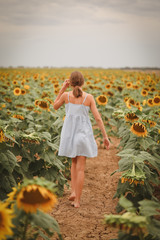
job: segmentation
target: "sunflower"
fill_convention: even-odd
[[[39,107],[43,109],[48,109],[49,107],[48,103],[47,102],[43,100],[44,101],[40,101],[38,104]]]
[[[57,95],[58,94],[60,89],[58,88],[57,87],[54,91],[55,94]]]
[[[13,85],[17,85],[19,83],[15,80],[13,80],[12,83]]]
[[[160,96],[155,96],[153,99],[153,104],[159,106],[160,104]]]
[[[132,88],[132,84],[133,86],[132,82],[128,82],[126,85],[127,88]]]
[[[106,84],[105,87],[106,89],[110,89],[111,88],[111,84]]]
[[[13,94],[17,96],[21,95],[21,89],[18,87],[16,87],[13,92],[15,93]]]
[[[154,100],[150,98],[150,99],[147,100],[147,102],[148,106],[153,107],[155,105],[153,101]]]
[[[114,93],[110,91],[105,92],[103,93],[107,96],[111,96],[110,97],[114,96]]]
[[[25,95],[26,94],[26,90],[25,89],[21,89],[21,95]]]
[[[133,122],[138,120],[139,118],[134,114],[136,113],[127,113],[129,114],[125,115],[125,119],[126,121],[130,121]]]
[[[132,125],[130,130],[133,131],[131,132],[138,136],[143,137],[147,136],[147,132],[146,127],[142,124],[137,122]]]
[[[147,91],[143,89],[141,92],[142,97],[143,96],[147,96],[148,94],[148,92]]]
[[[49,190],[44,187],[43,187],[39,185],[33,184],[22,188],[19,192],[17,196],[17,204],[18,208],[22,208],[24,211],[28,213],[28,212],[33,213],[37,211],[37,209],[41,209],[41,210],[46,212],[50,210],[57,202],[57,199],[55,195]]]
[[[7,236],[13,235],[13,233],[11,229],[11,228],[15,226],[12,223],[12,218],[14,217],[13,214],[13,210],[7,208],[7,204],[5,203],[0,202],[0,239],[6,239],[6,235]]]
[[[24,87],[26,90],[30,89],[30,86],[28,85],[24,85]]]
[[[117,89],[120,93],[123,89],[123,87],[119,86],[118,85]]]
[[[4,97],[5,101],[9,102],[10,104],[12,101],[12,99],[5,97],[5,99]]]
[[[156,122],[155,122],[151,120],[143,120],[141,121],[149,123],[150,127],[155,127],[156,126]]]
[[[137,85],[133,85],[133,89],[139,89],[139,86]]]
[[[5,142],[5,137],[3,131],[4,130],[0,130],[0,143]]]
[[[96,100],[99,105],[106,105],[108,101],[108,99],[105,95],[101,95],[97,97]]]
[[[136,103],[134,99],[131,98],[128,100],[129,104],[130,104],[134,106],[135,106]]]
[[[40,84],[41,87],[44,87],[44,83],[42,81]]]
[[[34,109],[34,106],[27,106],[26,108],[31,111]]]
[[[38,106],[39,102],[39,100],[35,100],[35,103],[34,101],[35,106]]]
[[[22,104],[18,104],[17,103],[16,108],[23,108],[25,106]]]
[[[14,115],[11,117],[16,118],[22,120],[24,120],[24,117],[21,115],[16,114],[18,115]]]

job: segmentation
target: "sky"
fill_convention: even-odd
[[[0,0],[0,66],[5,67],[11,66],[14,67],[20,66],[29,67],[95,67],[110,68],[133,67],[160,67],[160,0],[26,0]]]

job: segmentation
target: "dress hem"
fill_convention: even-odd
[[[94,156],[90,156],[82,154],[78,154],[78,155],[73,156],[59,155],[57,156],[62,156],[70,158],[74,158],[78,156],[84,156],[88,158],[94,158],[98,156],[98,154]]]

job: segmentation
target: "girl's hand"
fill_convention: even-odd
[[[64,91],[68,88],[70,84],[70,80],[68,79],[66,79],[63,84],[62,86],[62,90],[64,90]]]
[[[107,149],[108,150],[109,150],[110,142],[108,138],[106,137],[104,137],[103,142]]]

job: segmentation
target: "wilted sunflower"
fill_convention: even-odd
[[[148,92],[147,91],[143,89],[141,92],[142,97],[143,96],[147,96],[148,94]]]
[[[153,107],[154,105],[153,98],[152,100],[151,98],[147,100],[147,102],[148,106]]]
[[[17,96],[21,95],[21,89],[18,87],[16,87],[13,92],[15,93],[13,94]]]
[[[4,130],[0,130],[0,143],[5,142],[5,137],[3,131]]]
[[[11,228],[15,226],[12,223],[12,218],[14,217],[13,214],[13,210],[7,208],[7,204],[5,203],[0,202],[0,239],[6,239],[7,236],[11,236],[13,233],[11,229]]]
[[[26,90],[25,89],[21,89],[21,95],[25,95],[26,94]]]
[[[37,209],[39,209],[46,212],[50,210],[57,202],[57,199],[55,195],[50,191],[44,187],[43,187],[39,185],[33,184],[22,188],[18,194],[17,197],[17,204],[18,208],[22,208],[24,211],[28,213],[28,212],[33,213],[37,211]]]
[[[153,99],[153,104],[159,106],[160,104],[160,96],[155,96]]]
[[[133,122],[138,120],[139,118],[134,114],[136,113],[127,113],[129,114],[125,115],[125,119],[126,121],[130,121]]]
[[[96,100],[99,105],[106,105],[108,101],[108,99],[105,95],[101,95],[97,97]]]
[[[137,122],[132,125],[130,130],[133,131],[131,132],[138,136],[143,137],[147,136],[147,132],[146,127],[142,124]]]
[[[38,106],[43,109],[48,109],[49,107],[49,106],[47,102],[43,100],[44,101],[39,101]]]
[[[11,117],[16,118],[22,120],[24,120],[24,117],[21,115],[16,114],[18,115],[14,115]]]

